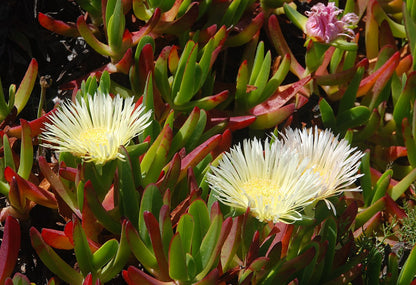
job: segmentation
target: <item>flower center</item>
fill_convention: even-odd
[[[100,127],[95,127],[97,128],[87,129],[82,131],[79,135],[79,139],[84,143],[88,143],[88,144],[92,143],[96,145],[97,146],[102,145],[106,145],[110,142],[108,141],[108,137],[110,134],[107,129]]]
[[[243,183],[242,187],[244,190],[247,196],[251,198],[259,197],[263,197],[264,201],[271,201],[272,197],[275,197],[278,193],[278,192],[275,186],[269,178],[265,178],[261,177],[262,178],[254,177],[256,178],[252,178],[244,183]]]

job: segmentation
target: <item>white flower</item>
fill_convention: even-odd
[[[353,13],[349,13],[345,15],[340,19],[338,19],[338,15],[342,13],[342,10],[335,6],[334,2],[329,2],[327,6],[321,3],[318,3],[311,8],[311,11],[305,12],[308,17],[305,28],[305,33],[310,37],[320,42],[329,43],[341,36],[345,36],[351,38],[354,36],[354,31],[350,28],[355,25],[356,25],[359,19],[358,16]]]
[[[361,189],[353,184],[362,175],[357,173],[360,166],[360,161],[363,156],[362,152],[356,150],[356,148],[351,148],[347,141],[336,136],[329,130],[319,131],[316,126],[314,129],[286,129],[283,139],[286,148],[290,149],[301,157],[310,159],[308,167],[320,175],[322,187],[316,194],[315,198],[319,200],[325,200],[330,207],[331,205],[325,199],[345,191],[358,191]]]
[[[303,218],[300,212],[306,206],[313,202],[313,199],[320,190],[321,184],[320,176],[307,167],[310,163],[309,158],[301,158],[289,148],[287,148],[279,141],[271,143],[267,140],[262,144],[258,139],[244,141],[242,146],[238,145],[231,149],[229,153],[224,154],[217,167],[212,167],[207,176],[207,180],[218,200],[227,205],[237,208],[247,209],[249,207],[253,215],[262,222],[271,221],[275,222],[282,221],[288,223],[292,223]]]
[[[119,146],[128,144],[130,140],[140,134],[150,123],[151,111],[145,113],[143,105],[136,107],[132,98],[123,99],[118,95],[113,98],[110,95],[97,93],[93,96],[88,95],[88,99],[81,98],[74,103],[70,102],[64,103],[50,118],[50,123],[46,123],[40,138],[44,142],[42,145],[53,149],[59,152],[69,152],[88,161],[98,164],[103,164],[118,157],[124,157],[118,152]]]

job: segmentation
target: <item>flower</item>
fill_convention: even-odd
[[[351,38],[354,36],[354,31],[350,28],[355,25],[356,25],[359,19],[358,16],[353,13],[348,13],[339,20],[337,16],[344,11],[335,6],[334,2],[329,2],[327,6],[321,3],[318,3],[311,8],[311,11],[307,11],[306,14],[309,17],[306,23],[305,29],[305,33],[310,37],[320,42],[329,43],[333,41],[337,38],[341,36],[345,36]]]
[[[300,212],[306,206],[313,202],[316,193],[320,191],[321,183],[320,175],[307,167],[310,163],[309,158],[302,158],[290,148],[286,148],[279,140],[272,143],[266,140],[263,146],[258,139],[244,140],[242,146],[239,144],[223,155],[217,167],[212,166],[207,175],[207,180],[212,189],[213,193],[220,202],[233,207],[245,209],[249,207],[253,215],[262,222],[271,221],[275,222],[281,221],[287,223],[292,223],[303,218]]]
[[[363,153],[351,147],[347,141],[336,136],[328,129],[321,131],[316,127],[314,128],[300,130],[287,128],[283,137],[283,142],[287,148],[298,154],[302,158],[306,158],[310,159],[308,167],[320,175],[322,186],[315,196],[316,200],[325,200],[328,206],[333,206],[325,199],[345,191],[358,191],[361,189],[353,184],[363,174],[357,174]]]
[[[119,146],[128,144],[131,139],[142,133],[150,123],[151,111],[145,113],[143,105],[136,107],[132,98],[123,99],[118,94],[114,99],[108,94],[104,94],[98,93],[93,96],[88,95],[86,99],[82,98],[74,103],[70,102],[64,103],[61,108],[51,115],[50,119],[50,123],[46,123],[39,139],[47,142],[42,145],[53,149],[60,152],[69,152],[88,161],[98,164],[103,164],[118,157],[123,159],[123,156],[118,152]]]

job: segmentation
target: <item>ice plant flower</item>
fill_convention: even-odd
[[[301,211],[306,206],[312,203],[313,199],[320,190],[321,184],[320,176],[314,173],[313,169],[307,169],[310,162],[308,158],[302,158],[292,150],[286,147],[279,141],[271,143],[267,140],[263,144],[257,139],[243,141],[242,146],[239,144],[223,155],[217,167],[212,166],[210,171],[207,175],[207,180],[217,199],[221,202],[232,207],[245,210],[249,207],[252,214],[261,222],[279,222],[292,223],[302,219]]]
[[[339,139],[339,136],[336,136],[328,129],[321,131],[317,127],[313,128],[300,130],[287,128],[283,136],[282,141],[287,148],[298,154],[300,158],[306,158],[310,159],[308,167],[320,175],[322,185],[314,198],[318,200],[325,200],[328,206],[333,207],[326,199],[345,191],[358,191],[361,189],[353,183],[362,175],[357,173],[360,166],[360,163],[363,153],[354,148],[350,147],[349,143],[344,139]]]
[[[83,159],[88,162],[90,161],[96,164],[103,164],[118,157],[123,158],[119,151],[119,146],[128,144],[130,140],[140,134],[150,123],[151,112],[145,112],[144,107],[140,105],[136,107],[132,98],[123,99],[118,95],[113,98],[108,94],[97,93],[94,96],[88,95],[87,99],[81,98],[74,103],[70,101],[65,103],[54,113],[50,116],[50,123],[45,124],[43,132],[39,138],[44,142],[42,145],[60,152],[69,152]]]
[[[305,28],[305,33],[311,38],[317,41],[325,43],[330,43],[339,37],[344,36],[350,38],[354,38],[354,32],[351,27],[357,24],[359,17],[353,13],[348,13],[340,19],[338,17],[344,10],[337,8],[333,2],[329,2],[327,6],[322,3],[318,3],[311,8],[311,11],[307,11],[306,14],[308,17]]]

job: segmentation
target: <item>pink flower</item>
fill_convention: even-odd
[[[345,15],[340,19],[338,19],[338,15],[342,13],[344,10],[337,8],[333,2],[329,2],[327,6],[321,3],[319,3],[313,6],[310,11],[306,12],[306,15],[309,17],[306,23],[305,31],[308,36],[318,41],[322,42],[329,43],[341,36],[345,36],[351,38],[355,37],[354,31],[350,28],[358,22],[358,16],[353,13],[349,13]]]

